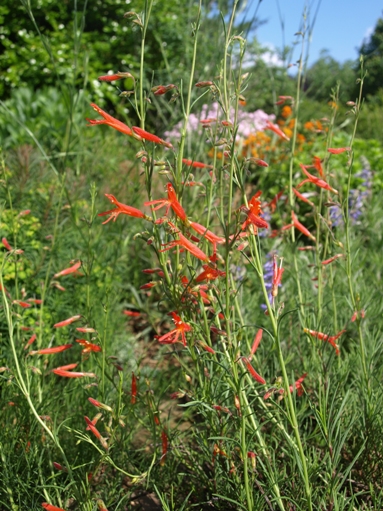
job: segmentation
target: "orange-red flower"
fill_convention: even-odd
[[[60,322],[55,324],[54,327],[57,328],[63,327],[67,326],[81,318],[81,315],[76,315]]]
[[[77,372],[69,371],[62,369],[55,369],[51,371],[57,375],[64,377],[71,378],[78,378],[87,377],[94,378],[97,376],[93,373],[83,372]]]
[[[261,208],[261,203],[258,199],[262,192],[258,191],[250,200],[247,207],[243,205],[240,209],[246,213],[247,217],[246,221],[242,225],[242,230],[244,230],[251,224],[259,228],[268,228],[269,224],[265,220],[259,216],[262,213]]]
[[[109,412],[111,412],[113,411],[111,407],[94,399],[90,397],[88,397],[88,401],[92,404],[98,408],[104,409],[105,410]]]
[[[214,167],[211,165],[207,164],[189,159],[182,159],[182,162],[186,165],[190,166],[194,168],[208,168],[212,169]]]
[[[277,134],[280,137],[288,141],[291,139],[278,127],[278,126],[274,124],[267,120],[265,130],[270,130]]]
[[[2,243],[4,247],[5,247],[7,251],[11,251],[12,249],[12,248],[9,243],[5,237],[2,238]]]
[[[208,229],[202,225],[196,222],[190,221],[190,226],[199,234],[205,238],[210,242],[213,244],[213,251],[216,252],[216,245],[225,243],[225,238],[218,236]]]
[[[220,277],[226,276],[226,272],[218,270],[213,268],[208,265],[203,265],[204,271],[198,275],[198,276],[195,280],[196,283],[202,282],[206,280],[208,281],[215,280]]]
[[[173,186],[171,183],[167,183],[167,195],[168,195],[167,199],[159,199],[145,202],[143,206],[152,206],[158,204],[152,209],[157,210],[165,206],[166,206],[165,216],[167,216],[171,207],[174,212],[182,221],[187,222],[187,217],[186,213],[182,207],[178,200]]]
[[[60,508],[58,507],[45,502],[44,502],[41,504],[44,509],[48,511],[66,511],[62,508]]]
[[[146,131],[139,127],[133,126],[132,131],[141,138],[152,142],[156,144],[162,145],[172,149],[173,147],[171,143],[165,141],[159,137]]]
[[[173,330],[162,336],[156,336],[159,342],[163,344],[172,344],[178,342],[182,342],[185,347],[186,345],[186,340],[185,333],[191,331],[192,327],[186,323],[183,322],[179,315],[175,312],[170,312],[169,315],[171,315],[175,324],[176,328]]]
[[[267,383],[266,382],[255,370],[252,366],[248,358],[246,357],[241,357],[241,359],[245,365],[251,376],[259,383],[263,385]]]
[[[128,126],[110,115],[95,104],[91,103],[92,108],[101,115],[105,119],[101,120],[86,119],[90,124],[88,125],[96,125],[105,124],[110,126],[118,131],[133,137],[141,141],[141,137],[132,131],[132,129]]]
[[[193,255],[199,259],[203,261],[208,262],[209,258],[202,250],[187,239],[182,233],[178,231],[179,240],[174,240],[170,242],[165,244],[167,246],[159,252],[164,252],[176,246],[180,246],[189,251]],[[176,227],[169,221],[169,225],[173,228]]]
[[[125,214],[132,217],[143,218],[147,220],[151,220],[149,217],[139,210],[131,206],[129,206],[119,202],[113,195],[109,194],[105,194],[105,195],[116,208],[98,214],[98,216],[102,216],[111,215],[103,224],[107,223],[111,220],[116,221],[117,217],[121,214]]]
[[[292,188],[295,195],[304,202],[308,204],[312,207],[314,207],[314,203],[312,202],[297,190],[294,187]]]
[[[331,263],[337,259],[342,257],[345,255],[341,254],[338,254],[326,260],[321,262],[322,265],[327,265]]]
[[[107,450],[108,448],[106,441],[102,436],[93,423],[87,416],[84,416],[84,418],[86,422],[89,429],[95,436],[100,442],[105,449]]]
[[[304,173],[307,177],[309,179],[306,179],[300,183],[298,184],[297,188],[299,188],[304,184],[308,182],[310,182],[316,185],[317,186],[330,191],[338,195],[338,191],[333,188],[325,181],[309,173],[306,168],[303,164],[299,164]]]
[[[268,204],[269,207],[272,213],[273,212],[276,210],[277,203],[284,193],[284,190],[279,191],[274,197]]]
[[[96,352],[101,352],[102,350],[103,349],[99,346],[95,344],[93,344],[84,339],[75,339],[77,340],[75,341],[85,347],[84,348],[82,351],[82,353]]]
[[[81,261],[79,261],[74,264],[74,265],[59,272],[54,275],[54,278],[56,278],[74,273],[81,267]]]
[[[255,353],[258,348],[259,345],[262,338],[263,333],[263,329],[259,329],[254,339],[250,353],[250,355],[248,358],[249,362]]]
[[[351,147],[345,147],[341,148],[328,148],[328,152],[332,154],[340,154],[347,151],[351,151]]]
[[[328,342],[332,345],[336,352],[336,356],[340,354],[339,346],[338,346],[335,341],[347,330],[342,330],[337,334],[333,336],[330,336],[321,332],[319,332],[306,328],[304,328],[304,332],[309,334],[321,340]]]
[[[49,348],[45,348],[34,351],[29,352],[30,355],[41,354],[39,355],[53,354],[61,352],[71,348],[73,344],[65,344],[58,346]]]
[[[305,235],[314,241],[315,241],[315,237],[311,234],[309,230],[300,223],[293,210],[291,213],[294,227],[296,228]]]
[[[152,87],[151,91],[155,94],[153,95],[163,95],[169,91],[177,87],[173,84],[169,84],[167,85],[160,85]]]

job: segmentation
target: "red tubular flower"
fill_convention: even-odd
[[[54,275],[54,278],[56,278],[74,273],[81,267],[81,261],[79,261],[74,264],[74,265],[59,272]]]
[[[55,370],[60,370],[69,371],[77,367],[78,363],[73,363],[69,364],[55,368]]]
[[[110,82],[119,80],[124,78],[125,77],[119,74],[110,74],[112,75],[107,75],[99,76],[98,79],[99,81],[103,81]]]
[[[212,169],[214,167],[211,165],[207,164],[189,159],[182,159],[182,162],[186,165],[190,166],[194,168],[208,168]]]
[[[338,195],[338,191],[331,187],[327,182],[322,179],[316,177],[309,173],[306,168],[303,164],[299,164],[304,173],[307,177],[309,179],[306,179],[300,183],[297,187],[300,188],[304,183],[309,182],[313,183],[317,186],[330,191]]]
[[[280,137],[288,141],[291,139],[278,127],[278,126],[274,124],[267,120],[265,130],[270,130],[277,134]]]
[[[294,390],[294,387],[297,391],[298,396],[300,396],[303,394],[303,390],[302,383],[307,376],[307,373],[304,373],[294,384],[289,386],[289,390],[291,394]]]
[[[294,187],[292,188],[295,195],[304,202],[308,204],[312,207],[314,207],[314,203],[312,202],[303,195],[297,190]]]
[[[206,280],[209,281],[215,280],[220,277],[224,277],[226,274],[226,272],[222,271],[212,268],[208,265],[203,265],[204,271],[200,274],[198,276],[195,280],[196,283],[202,282]]]
[[[340,354],[339,346],[335,342],[342,334],[346,332],[346,330],[342,330],[337,334],[333,336],[330,336],[321,332],[318,332],[310,329],[304,328],[304,332],[309,334],[321,340],[328,342],[332,345],[336,352],[336,356]]]
[[[105,119],[101,120],[86,119],[90,124],[88,125],[97,125],[104,124],[108,125],[117,130],[127,135],[132,136],[137,139],[141,141],[141,137],[134,133],[130,127],[118,120],[113,117],[99,107],[95,103],[91,103],[92,108],[101,115]]]
[[[53,466],[58,470],[62,471],[67,472],[67,469],[65,467],[60,464],[56,462],[53,462]]]
[[[75,339],[77,340],[75,341],[85,347],[84,348],[82,351],[82,353],[97,352],[101,352],[102,350],[103,349],[99,346],[95,344],[93,344],[89,342],[84,339]]]
[[[215,354],[216,353],[214,349],[202,341],[198,341],[198,343],[203,349],[211,354]]]
[[[55,324],[54,327],[57,328],[63,327],[67,326],[81,318],[81,315],[76,315],[60,322]]]
[[[167,183],[167,192],[168,196],[167,199],[161,199],[144,202],[144,206],[151,206],[159,204],[152,209],[157,210],[165,206],[166,208],[165,216],[167,216],[170,208],[173,210],[177,217],[179,217],[182,221],[187,222],[187,217],[186,213],[182,207],[178,200],[173,186],[171,183]]]
[[[77,327],[76,330],[82,333],[94,333],[97,331],[93,328],[87,327]]]
[[[322,161],[319,157],[315,156],[313,156],[313,165],[314,167],[319,173],[322,178],[324,177],[324,173],[322,165],[321,166]]]
[[[269,207],[272,213],[273,212],[276,210],[277,203],[284,193],[284,190],[279,191],[274,197],[268,204]]]
[[[165,464],[168,448],[168,439],[167,435],[165,431],[162,431],[161,435],[162,445],[162,454],[160,462],[161,467],[162,466]]]
[[[113,195],[109,194],[104,195],[109,199],[112,204],[116,205],[116,208],[105,212],[99,213],[98,216],[102,216],[111,215],[103,224],[107,223],[111,220],[116,221],[117,217],[121,214],[126,214],[126,215],[138,218],[143,218],[147,220],[151,220],[149,217],[139,210],[133,207],[124,204],[119,202]]]
[[[259,383],[263,385],[267,383],[266,382],[255,370],[252,366],[248,358],[246,357],[241,357],[241,359],[245,365],[251,376]]]
[[[193,297],[199,298],[200,296],[202,299],[204,304],[209,304],[210,300],[208,296],[205,291],[207,290],[207,286],[206,285],[202,285],[196,286],[192,288],[189,281],[186,276],[182,276],[180,280],[181,280],[181,284],[185,287],[188,293],[189,294]],[[181,300],[184,301],[186,300],[186,296],[182,296]],[[194,304],[197,301],[193,300]]]
[[[136,311],[124,310],[123,313],[124,314],[130,317],[138,317],[142,314],[141,313]]]
[[[250,355],[248,358],[249,362],[255,353],[258,348],[259,345],[262,338],[263,333],[263,329],[259,329],[254,339],[250,353]]]
[[[251,157],[247,159],[247,161],[254,164],[258,166],[264,167],[268,167],[269,165],[268,163],[261,159],[253,157]]]
[[[62,508],[60,508],[58,507],[45,502],[44,502],[41,504],[44,509],[48,511],[66,511]]]
[[[92,421],[86,416],[84,416],[84,418],[88,426],[90,431],[95,435],[97,439],[101,439],[101,435],[100,433],[95,426],[94,426]]]
[[[293,210],[291,213],[294,227],[296,228],[306,236],[315,241],[315,237],[309,232],[309,230],[300,223],[295,214]]]
[[[340,154],[347,151],[351,151],[351,147],[345,147],[341,148],[328,148],[328,152],[331,154]]]
[[[258,191],[250,200],[247,207],[242,205],[240,209],[244,211],[247,215],[247,219],[242,225],[242,230],[245,230],[251,223],[258,228],[268,228],[269,224],[265,220],[259,216],[262,213],[261,208],[261,203],[258,199],[262,192]]]
[[[113,411],[111,407],[94,399],[90,397],[88,399],[89,402],[98,408],[104,409],[105,410],[109,412],[111,412]]]
[[[185,347],[186,345],[186,340],[185,333],[191,331],[192,327],[186,323],[183,322],[179,315],[175,312],[170,312],[169,315],[171,315],[175,324],[176,328],[173,330],[162,336],[155,336],[161,344],[172,344],[178,342],[182,342]]]
[[[179,240],[174,240],[166,244],[166,248],[159,251],[164,252],[176,246],[180,246],[189,251],[193,255],[199,259],[205,262],[209,262],[209,257],[200,249],[186,238],[181,232],[178,232]],[[175,228],[173,224],[170,221],[169,224],[172,228]]]
[[[28,354],[33,355],[37,354],[42,355],[53,354],[61,352],[71,348],[74,345],[70,344],[65,344],[60,346],[48,348],[44,348],[39,350],[33,351],[32,351]]]
[[[169,91],[177,87],[173,84],[169,84],[167,85],[159,85],[152,88],[151,90],[154,94],[155,95],[163,95]]]
[[[43,303],[44,302],[40,299],[37,299],[29,298],[27,301],[34,304],[39,305]]]
[[[19,300],[15,300],[11,303],[18,305],[23,308],[30,308],[31,306],[31,304],[30,303]]]
[[[24,350],[28,348],[36,339],[37,338],[36,334],[33,334],[28,341],[24,348]]]
[[[137,378],[133,372],[132,371],[131,389],[131,404],[135,404],[136,403],[137,393]]]
[[[12,249],[12,248],[5,237],[2,238],[2,243],[4,247],[5,247],[7,251],[11,251]]]
[[[165,141],[159,137],[144,130],[142,128],[133,126],[132,128],[133,132],[141,138],[152,142],[156,144],[162,145],[171,149],[173,149],[173,147],[171,143]]]
[[[202,225],[196,222],[190,221],[190,226],[199,234],[205,238],[210,242],[213,244],[213,248],[214,254],[216,251],[216,245],[225,243],[225,238],[220,237],[215,234]]]
[[[63,369],[56,369],[52,370],[53,373],[59,376],[70,378],[78,378],[87,377],[94,378],[97,376],[93,373],[68,371]]]
[[[341,254],[338,254],[326,260],[321,262],[322,265],[327,265],[331,263],[337,259],[342,257],[345,255]]]

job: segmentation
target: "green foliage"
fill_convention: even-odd
[[[331,100],[331,92],[339,83],[340,89],[340,94],[339,98],[342,103],[355,99],[355,84],[357,77],[355,70],[355,65],[353,61],[347,61],[343,64],[341,64],[331,57],[326,50],[323,50],[319,58],[306,72],[304,83],[304,89],[307,96],[319,102],[325,102]]]

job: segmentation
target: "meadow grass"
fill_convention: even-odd
[[[240,134],[247,89],[252,79],[243,67],[247,42],[235,28],[237,1],[223,24],[221,57],[205,76],[196,76],[200,36],[206,25],[201,6],[192,28],[191,68],[187,82],[163,84],[154,82],[152,92],[145,87],[145,42],[153,2],[147,0],[143,14],[129,13],[128,18],[142,29],[142,56],[133,94],[125,94],[136,117],[134,130],[95,105],[86,109],[84,96],[70,87],[69,122],[51,147],[19,118],[16,122],[30,131],[31,144],[8,145],[1,155],[1,235],[2,239],[0,376],[1,434],[0,509],[103,510],[143,509],[149,500],[151,509],[338,510],[375,510],[383,507],[382,416],[382,214],[376,191],[381,182],[381,145],[357,140],[363,93],[363,66],[359,94],[347,107],[355,125],[351,136],[338,127],[338,91],[334,89],[327,120],[300,123],[300,82],[303,71],[303,56],[298,72],[296,97],[279,98],[278,122],[264,116],[262,129],[249,135]],[[167,107],[179,112],[175,139],[146,130],[147,110]],[[201,118],[202,105],[214,112],[216,119]],[[3,105],[11,120],[18,116]]]

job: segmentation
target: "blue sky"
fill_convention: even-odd
[[[283,19],[285,27],[284,31],[285,45],[291,45],[296,38],[294,34],[298,31],[303,18],[304,6],[311,6],[312,16],[319,2],[320,4],[310,45],[309,64],[317,60],[322,49],[327,49],[332,57],[341,62],[358,58],[357,48],[374,27],[378,18],[383,16],[383,3],[379,0],[321,0],[272,0],[247,0],[250,12],[254,12],[258,5],[257,14],[258,18],[269,21],[257,29],[255,34],[261,44],[279,48],[283,48],[283,39],[279,12]],[[299,58],[298,49],[294,55],[295,61]]]

